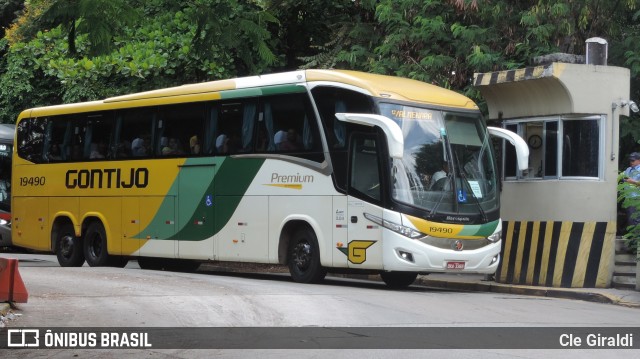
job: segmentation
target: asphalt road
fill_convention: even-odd
[[[11,256],[21,258],[19,270],[29,292],[29,303],[18,305],[15,319],[7,322],[7,328],[40,327],[167,327],[175,329],[201,327],[504,327],[640,327],[640,313],[637,309],[583,301],[491,293],[458,292],[418,286],[413,286],[406,290],[388,290],[383,283],[330,277],[321,285],[304,285],[292,282],[287,274],[235,273],[214,270],[185,273],[141,270],[133,260],[124,268],[60,268],[53,256],[20,254]],[[243,357],[257,354],[261,357],[279,356],[318,357],[397,357],[403,348],[392,350],[363,351],[359,350],[305,350],[301,351],[281,350],[240,351],[234,350],[159,350],[152,352],[161,357]],[[69,350],[49,351],[6,350],[2,357],[60,357],[73,356],[97,358],[132,354],[141,357],[149,357],[149,351],[122,350]],[[494,350],[485,351],[451,350],[445,351],[405,351],[410,358],[428,353],[451,357],[512,357],[514,350]],[[518,350],[517,357],[563,357],[566,351]],[[602,357],[603,351],[574,350],[571,354],[579,354],[583,357]],[[637,357],[638,351],[618,350],[615,357]]]

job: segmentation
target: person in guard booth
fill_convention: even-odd
[[[634,226],[640,224],[640,212],[636,216],[637,209],[640,204],[640,152],[634,152],[629,155],[629,161],[630,165],[624,172],[624,182],[630,185],[627,194],[627,198],[631,202],[626,209],[627,215],[627,226]]]

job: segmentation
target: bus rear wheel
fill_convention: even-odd
[[[109,264],[110,257],[107,251],[107,241],[105,229],[100,222],[92,222],[88,227],[83,241],[84,247],[84,255],[89,266],[105,266]]]
[[[61,267],[81,267],[85,261],[81,239],[75,236],[75,232],[71,224],[64,224],[58,231],[56,243],[56,256]]]
[[[301,229],[295,233],[289,244],[288,266],[292,278],[295,282],[306,283],[317,283],[323,280],[326,275],[326,270],[321,266],[320,259],[320,254],[319,247],[315,233],[310,229]]]
[[[405,288],[411,285],[415,281],[417,277],[417,273],[411,272],[381,272],[380,275],[382,279],[388,287],[396,289]]]

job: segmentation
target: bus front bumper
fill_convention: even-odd
[[[451,245],[447,248],[426,244],[419,240],[413,240],[390,231],[384,231],[383,246],[383,265],[385,271],[402,271],[426,273],[438,272],[443,273],[470,273],[491,274],[495,273],[500,262],[501,240],[480,246],[469,241],[487,241],[482,239],[474,240],[442,239]],[[465,249],[465,247],[476,247],[472,249]],[[467,244],[475,244],[473,246]]]

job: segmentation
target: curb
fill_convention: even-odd
[[[594,292],[542,287],[528,287],[503,284],[492,282],[450,282],[438,280],[431,280],[426,278],[417,280],[418,284],[439,288],[472,291],[479,291],[508,294],[524,295],[557,298],[580,300],[592,302],[621,305],[629,307],[640,308],[640,303],[626,302],[620,297],[608,294]]]

